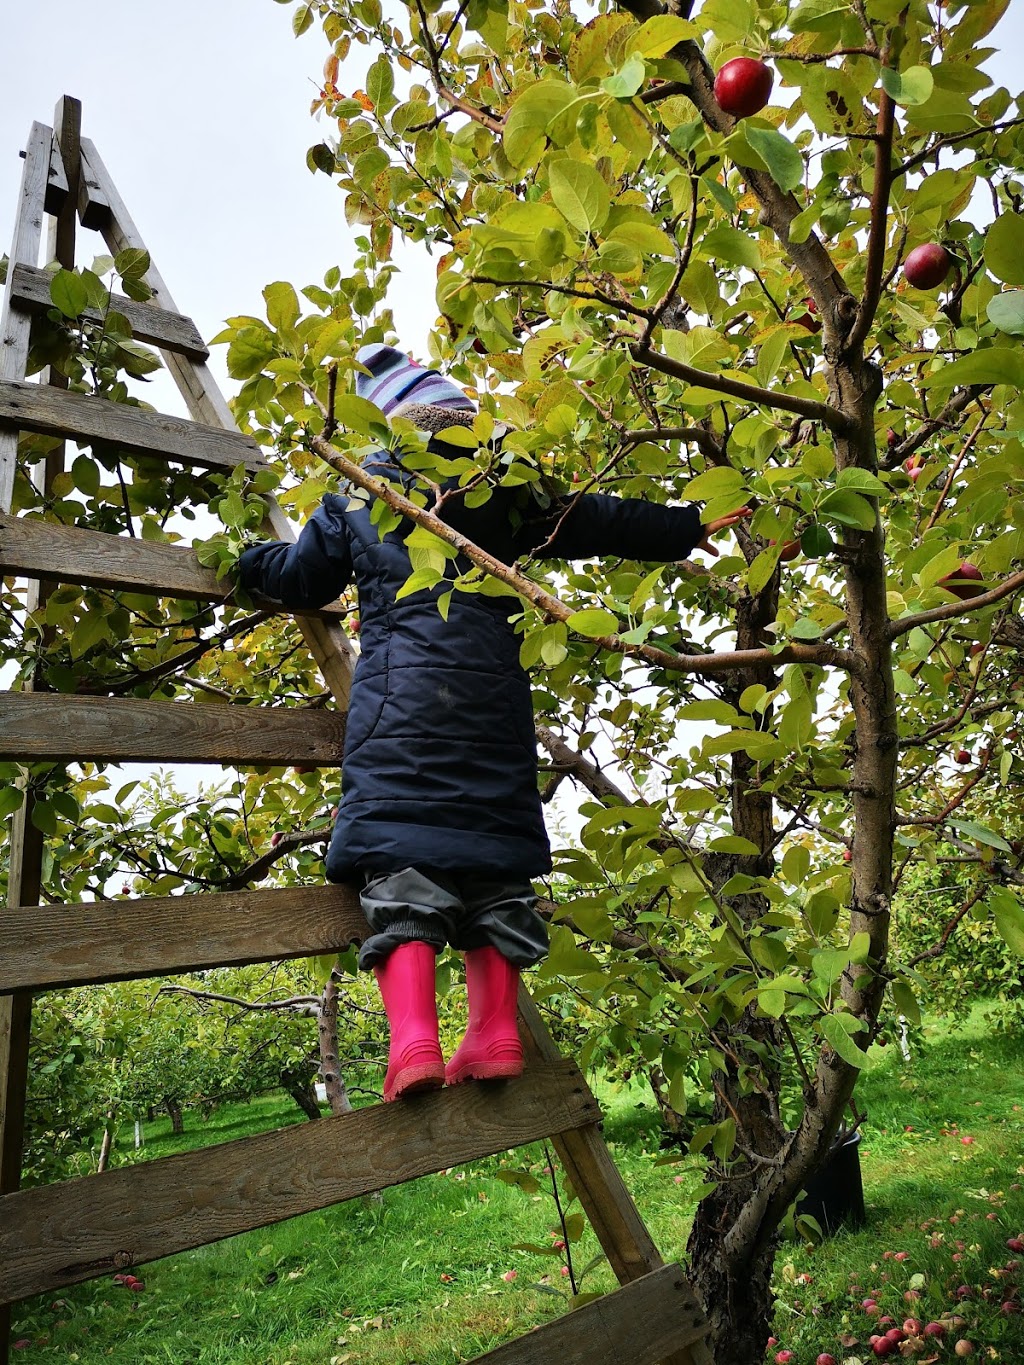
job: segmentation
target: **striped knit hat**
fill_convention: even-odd
[[[397,349],[379,344],[363,346],[357,353],[356,360],[370,371],[369,375],[356,373],[356,394],[372,402],[386,414],[392,413],[401,406],[411,403],[423,406],[437,406],[475,413],[475,406],[462,390],[436,371],[426,369]]]

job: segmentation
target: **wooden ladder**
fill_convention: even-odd
[[[369,932],[355,893],[337,885],[141,898],[126,921],[122,902],[40,905],[43,837],[33,824],[31,792],[12,820],[9,904],[0,914],[0,1365],[7,1365],[11,1303],[212,1242],[549,1137],[621,1285],[620,1289],[479,1358],[495,1365],[712,1364],[702,1314],[678,1264],[664,1264],[603,1142],[599,1107],[575,1063],[559,1055],[527,990],[520,993],[520,1022],[529,1057],[524,1077],[497,1088],[470,1085],[44,1187],[20,1189],[32,992],[342,951]],[[154,266],[147,273],[154,300],[143,305],[115,296],[137,339],[157,345],[184,396],[191,422],[69,392],[57,373],[25,383],[31,314],[49,306],[48,273],[37,268],[43,220],[50,214],[46,258],[74,267],[76,222],[100,230],[111,252],[144,245],[93,144],[80,136],[80,105],[66,96],[57,105],[53,128],[34,123],[28,142],[0,332],[0,573],[29,579],[27,607],[34,611],[61,582],[218,603],[231,591],[187,549],[11,515],[19,431],[87,443],[101,439],[128,450],[206,469],[262,468],[266,460],[255,442],[239,431],[206,366],[207,351],[191,319],[180,315]],[[46,692],[40,685],[0,694],[0,759],[11,761],[125,761],[337,765],[354,659],[335,606],[295,618],[336,702],[335,711],[277,708],[210,707]],[[292,525],[274,499],[267,498],[267,534],[292,540]],[[63,468],[63,445],[48,454],[42,480],[48,489]]]

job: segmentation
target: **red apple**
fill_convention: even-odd
[[[300,764],[298,765],[293,765],[292,770],[296,775],[307,775],[316,771],[316,765]]]
[[[913,249],[907,256],[903,266],[905,278],[911,286],[921,289],[933,289],[941,285],[948,275],[952,265],[952,259],[946,249],[937,243],[926,243]]]
[[[971,658],[976,657],[983,653],[986,647],[984,642],[978,641],[972,644],[969,652]],[[1022,1244],[1022,1249],[1024,1249],[1024,1244]]]
[[[913,454],[904,461],[902,467],[910,479],[915,483],[920,477],[924,470],[924,460],[919,454]]]
[[[852,851],[848,848],[843,850],[843,861],[848,863],[852,861]],[[867,1312],[868,1310],[868,1305],[875,1306],[873,1301],[865,1301],[864,1307]]]
[[[795,1352],[785,1349],[777,1352],[774,1357],[775,1365],[790,1365],[795,1359]]]
[[[897,1343],[886,1336],[881,1336],[871,1344],[874,1354],[878,1357],[884,1357],[893,1354],[897,1349]]]
[[[954,571],[938,580],[938,585],[962,600],[969,600],[980,595],[986,590],[983,585],[983,575],[980,569],[969,561],[963,561]]]
[[[886,434],[886,444],[891,449],[895,447],[899,442],[899,438],[895,430],[889,427]]]
[[[903,1329],[907,1335],[915,1336],[920,1335],[922,1328],[920,1321],[914,1318],[908,1318],[904,1320]]]
[[[799,540],[790,540],[782,543],[782,545],[779,558],[781,562],[790,562],[798,557],[801,552],[801,545]],[[777,542],[774,540],[769,540],[769,546],[775,546]]]
[[[352,633],[359,634],[361,627],[360,621],[358,617],[353,617],[349,623],[349,627]]]
[[[925,1325],[922,1332],[922,1336],[929,1337],[940,1338],[944,1336],[947,1329],[945,1324],[933,1320]]]
[[[817,1356],[815,1365],[837,1365],[835,1357],[828,1353],[822,1353]]]
[[[1024,1239],[1017,1237],[1012,1237],[1006,1240],[1006,1248],[1017,1254],[1024,1252]]]
[[[815,334],[821,331],[822,324],[820,318],[816,316],[817,312],[817,304],[811,296],[806,296],[803,301],[805,312],[793,318],[794,323]]]
[[[271,847],[274,848],[278,846],[283,836],[282,831],[275,831],[271,837]]]
[[[339,807],[333,806],[330,810],[329,814],[329,818],[333,821],[337,819]]]
[[[737,117],[747,117],[757,113],[766,106],[769,100],[774,78],[772,70],[761,61],[750,57],[739,57],[726,62],[716,74],[714,85],[715,97],[723,111]]]

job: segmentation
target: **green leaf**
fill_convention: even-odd
[[[347,429],[374,439],[380,439],[381,433],[388,430],[386,415],[370,401],[356,395],[347,394],[336,397],[335,404],[335,415],[339,423]]]
[[[604,179],[593,167],[582,161],[565,158],[549,164],[549,187],[553,203],[571,225],[584,235],[597,230],[603,225],[608,215],[610,204],[610,191]],[[639,262],[639,255],[633,247],[633,254]]]
[[[293,33],[297,38],[307,31],[313,23],[313,4],[311,3],[297,9],[292,15],[292,25]]]
[[[374,105],[376,112],[380,115],[386,114],[396,103],[394,92],[394,76],[391,61],[382,53],[369,69],[366,82],[366,93]]]
[[[227,361],[228,373],[232,378],[242,380],[252,379],[261,372],[276,352],[275,342],[272,335],[264,325],[242,327],[228,346]]]
[[[733,467],[717,466],[698,475],[687,483],[684,491],[687,501],[705,501],[711,498],[728,497],[735,495],[739,498],[745,486],[744,475]]]
[[[568,618],[566,623],[569,628],[579,634],[592,638],[613,634],[618,630],[618,619],[610,612],[600,608],[588,608],[572,613]]]
[[[141,279],[149,269],[151,264],[149,252],[143,248],[133,248],[129,247],[122,250],[115,255],[114,262],[114,270],[123,280],[132,279]]]
[[[856,1045],[838,1016],[826,1015],[820,1020],[819,1029],[823,1037],[842,1060],[859,1069],[864,1067],[867,1062],[866,1056]]]
[[[720,224],[704,235],[701,241],[701,253],[710,260],[756,269],[761,268],[761,259],[758,244],[755,238],[727,224]]]
[[[927,375],[922,382],[925,387],[951,387],[959,385],[1004,383],[1019,388],[1024,386],[1024,356],[1019,348],[991,347],[975,351]]]
[[[746,140],[764,163],[772,177],[782,190],[789,191],[796,189],[803,183],[805,169],[802,157],[792,142],[776,130],[746,125],[743,130]]]
[[[773,1018],[781,1018],[785,1010],[786,1002],[786,996],[785,991],[774,986],[758,987],[757,995],[758,1005],[765,1014]]]
[[[71,319],[77,318],[88,306],[88,288],[83,278],[72,271],[61,269],[55,273],[50,282],[50,296],[53,303],[63,315]]]
[[[996,926],[998,931],[1010,948],[1020,957],[1024,958],[1024,908],[1012,893],[1007,888],[995,887],[989,893],[987,899],[994,912]]]
[[[627,51],[648,58],[659,58],[665,55],[678,43],[697,36],[697,29],[693,23],[675,15],[663,14],[648,19],[630,39],[627,45]]]
[[[24,799],[24,790],[13,785],[6,785],[0,789],[0,819],[5,818],[21,807]]]
[[[294,288],[289,282],[277,282],[267,285],[262,292],[266,305],[268,321],[275,330],[289,330],[293,328],[299,316],[299,302]]]
[[[986,312],[989,320],[1004,333],[1015,336],[1024,336],[1024,290],[1011,290],[994,296],[988,303]]]
[[[933,92],[935,84],[931,70],[924,66],[913,66],[902,72],[883,67],[880,74],[882,86],[896,104],[906,107],[923,105],[929,100]]]
[[[909,983],[904,980],[893,980],[892,985],[892,992],[894,1003],[901,1014],[914,1024],[920,1024],[922,1018],[920,1006]]]
[[[803,532],[800,538],[801,551],[807,558],[819,558],[829,554],[835,549],[835,541],[827,528],[816,523],[812,523]]]
[[[858,493],[844,490],[837,490],[828,494],[817,509],[822,516],[844,525],[867,531],[874,528],[876,515],[871,504]]]
[[[548,126],[576,97],[575,88],[556,78],[542,80],[524,90],[515,101],[506,117],[502,138],[505,155],[512,166],[518,169],[528,169],[538,161],[545,150]]]
[[[889,498],[889,488],[875,475],[869,471],[858,468],[847,468],[839,471],[836,481],[837,488],[851,490],[872,497]]]
[[[1008,842],[1000,835],[987,826],[975,821],[951,817],[948,823],[966,839],[972,840],[997,849],[1004,852],[1012,852],[1011,848]]]
[[[93,460],[84,455],[79,455],[73,462],[71,471],[76,487],[82,492],[89,496],[95,496],[100,486],[100,470]]]
[[[985,262],[994,276],[1004,283],[1012,285],[1024,285],[1024,222],[1019,215],[1011,212],[1003,212],[988,229],[985,241]]]
[[[601,82],[601,88],[615,99],[628,99],[633,97],[639,90],[646,76],[646,68],[643,58],[634,52],[613,75],[604,78]]]

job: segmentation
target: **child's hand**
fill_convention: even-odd
[[[695,548],[706,551],[714,557],[718,556],[718,551],[710,542],[711,537],[721,531],[729,528],[748,518],[752,515],[750,507],[744,506],[734,512],[710,522],[705,529],[705,535]]]

